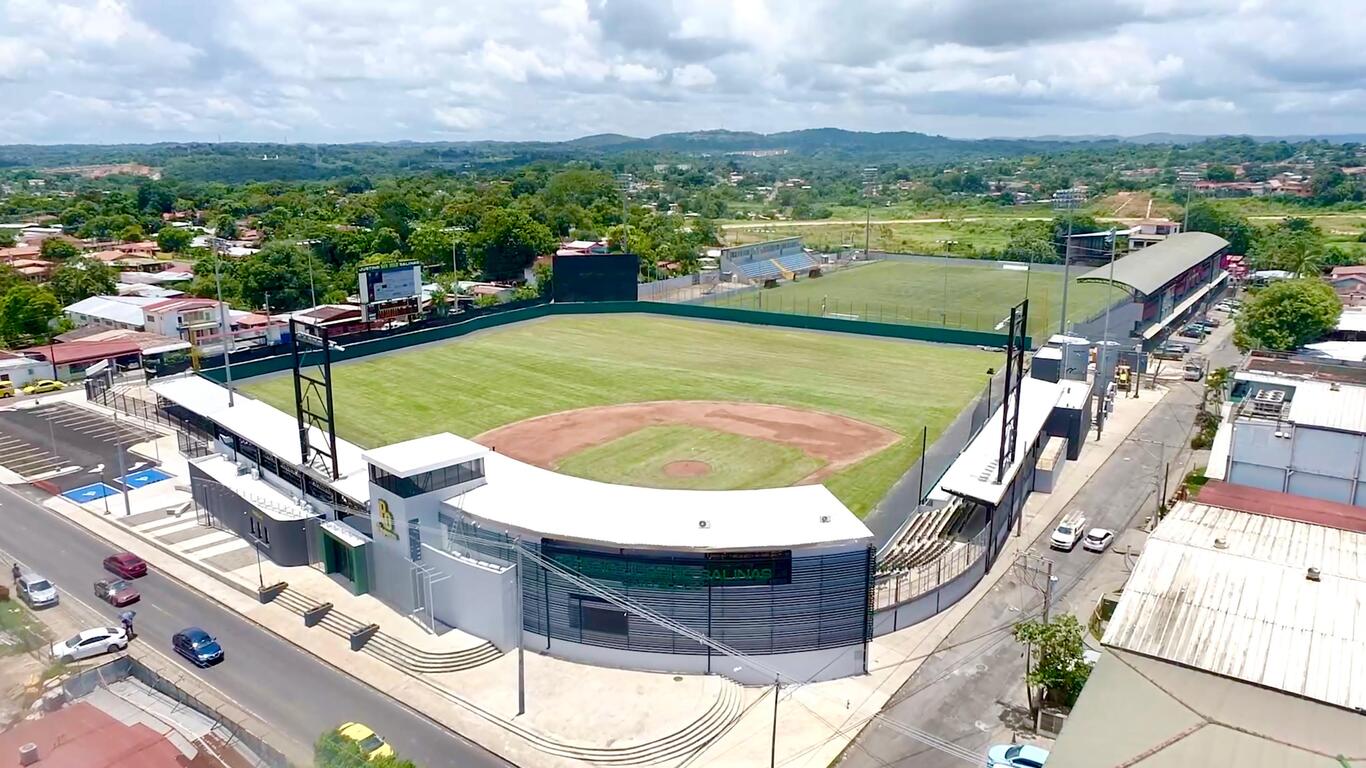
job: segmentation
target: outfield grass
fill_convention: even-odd
[[[655,426],[642,429],[612,441],[580,452],[563,460],[555,469],[568,474],[596,480],[649,487],[706,490],[752,489],[790,486],[819,469],[824,463],[797,448],[760,439],[691,426]],[[702,461],[711,467],[709,474],[693,477],[668,476],[663,467],[674,461]]]
[[[837,413],[885,427],[905,437],[888,449],[832,476],[825,484],[857,514],[865,515],[918,456],[921,427],[927,425],[931,442],[984,386],[988,367],[1001,368],[1001,354],[971,348],[638,315],[554,317],[486,332],[473,337],[340,364],[334,368],[334,395],[339,435],[368,448],[446,430],[466,437],[527,418],[581,407],[661,400],[700,399],[777,404]],[[292,379],[281,375],[245,382],[242,389],[289,412],[293,407]]]
[[[1054,271],[1012,271],[980,264],[945,260],[937,263],[886,261],[852,267],[817,278],[805,278],[763,291],[713,295],[706,303],[809,315],[848,315],[871,321],[933,325],[991,331],[1008,315],[1010,307],[1024,298],[1028,275],[1031,335],[1056,332],[1062,304],[1062,274]],[[1105,307],[1107,296],[1119,301],[1128,295],[1119,287],[1112,293],[1106,284],[1079,283],[1074,280],[1068,295],[1069,322],[1084,322]],[[1081,267],[1076,272],[1089,271],[1089,267]]]
[[[897,253],[922,253],[935,254],[949,252],[965,255],[999,253],[1010,241],[1013,229],[1022,221],[1021,217],[1000,217],[992,216],[967,220],[915,223],[873,221],[867,235],[869,248]],[[777,223],[759,228],[734,228],[723,231],[728,245],[736,245],[795,236],[801,236],[805,245],[821,252],[837,252],[848,245],[861,250],[865,243],[865,228],[863,222],[805,224],[797,226]]]

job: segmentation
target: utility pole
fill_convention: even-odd
[[[226,384],[228,392],[228,407],[234,407],[233,385],[230,356],[231,337],[227,310],[222,297],[221,276],[221,240],[216,231],[213,239],[215,260],[215,274],[218,308],[220,315],[220,323],[221,337],[223,341],[223,351],[225,368]]]
[[[311,250],[308,255],[309,278],[310,284],[310,299],[313,307],[317,306],[316,290],[315,289],[313,263],[313,255]]]
[[[778,720],[778,710],[780,690],[780,678],[775,675],[774,689],[774,708],[771,735],[770,760],[770,768],[776,768],[776,735]]]
[[[1045,571],[1045,580],[1042,619],[1045,624],[1048,624],[1050,620],[1053,585],[1054,580],[1052,575],[1053,563],[1052,559],[1044,559]]]

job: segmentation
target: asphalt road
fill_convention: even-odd
[[[886,716],[984,755],[991,744],[1010,741],[1013,730],[1028,728],[1028,714],[1022,682],[1025,661],[1021,649],[1010,636],[1011,625],[1042,608],[1043,573],[1001,561],[994,567],[1011,569],[974,608],[894,696],[884,711]],[[1172,464],[1172,483],[1179,482],[1178,457],[1189,450],[1189,438],[1204,382],[1164,381],[1170,390],[1075,496],[1066,511],[1085,510],[1088,527],[1103,527],[1122,532],[1156,512],[1156,485],[1168,462]],[[1051,525],[1030,545],[1034,552],[1053,561],[1055,612],[1066,609],[1085,617],[1091,606],[1080,604],[1093,595],[1087,580],[1109,569],[1106,578],[1119,580],[1108,589],[1122,585],[1123,555],[1113,551],[1097,555],[1078,547],[1069,553],[1048,549]],[[840,765],[859,768],[910,766],[917,768],[957,768],[965,763],[879,723],[870,724],[846,751]],[[1211,368],[1236,364],[1238,356],[1224,328],[1200,352],[1208,355]]]
[[[154,571],[135,582],[143,597],[135,606],[137,641],[151,644],[229,698],[271,725],[307,752],[318,735],[344,722],[360,720],[385,737],[401,754],[424,766],[510,766],[479,746],[448,731],[392,699],[352,679],[194,591]],[[105,575],[100,563],[112,550],[102,541],[37,504],[17,490],[0,485],[0,548],[23,560],[26,566],[52,580],[61,592],[73,594],[90,605],[97,605],[115,622],[118,610],[94,600],[90,592],[94,581]],[[204,670],[196,670],[170,651],[170,637],[176,631],[196,624],[220,639],[227,657],[223,663]]]

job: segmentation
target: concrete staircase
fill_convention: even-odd
[[[469,648],[446,652],[437,652],[420,649],[387,634],[381,628],[366,642],[362,650],[383,661],[413,674],[437,674],[461,671],[482,665],[501,656],[501,652],[492,644],[487,642]],[[333,608],[316,625],[346,639],[365,628],[365,624]],[[322,604],[286,587],[273,602],[301,616]]]
[[[717,687],[717,695],[709,708],[693,721],[669,734],[637,744],[618,747],[594,747],[568,744],[554,740],[506,721],[498,721],[503,727],[550,755],[602,765],[643,765],[663,763],[692,755],[721,737],[731,729],[745,711],[742,689],[739,685],[720,677],[711,678]]]
[[[704,713],[676,731],[642,743],[620,747],[594,747],[561,742],[480,710],[483,716],[550,755],[605,765],[642,765],[663,763],[693,754],[722,736],[734,726],[745,710],[742,686],[715,675],[711,680],[717,689],[716,697]],[[490,642],[458,651],[442,653],[421,650],[379,631],[364,645],[363,650],[383,661],[415,675],[454,672],[478,666],[498,658],[501,654]],[[366,625],[334,609],[327,612],[317,625],[343,638],[348,638]],[[300,616],[322,604],[287,587],[272,601]]]

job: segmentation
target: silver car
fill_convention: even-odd
[[[20,596],[29,607],[34,609],[53,606],[57,605],[60,600],[56,589],[49,580],[37,574],[30,573],[21,576],[17,582],[17,590]]]

